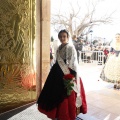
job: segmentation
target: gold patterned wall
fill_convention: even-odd
[[[34,54],[35,24],[35,18],[34,20],[35,12],[35,0],[0,0],[0,113],[13,108],[17,107],[35,100],[36,98],[36,91],[35,93],[36,85],[35,79],[34,60]]]

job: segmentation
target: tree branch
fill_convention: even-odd
[[[112,20],[112,16],[115,12],[115,11],[108,15],[104,15],[100,18],[95,18],[94,16],[97,9],[97,6],[99,2],[99,0],[98,0],[94,3],[90,3],[92,2],[89,0],[88,4],[86,4],[87,9],[87,13],[83,16],[85,17],[81,17],[80,13],[81,9],[81,7],[79,3],[78,4],[78,0],[76,3],[77,3],[76,7],[77,11],[75,11],[75,10],[72,3],[70,2],[69,1],[70,8],[71,9],[67,12],[72,11],[66,15],[66,13],[61,13],[60,8],[58,14],[52,14],[52,18],[51,23],[54,26],[55,30],[59,31],[56,29],[64,28],[70,31],[70,32],[72,36],[75,32],[78,36],[82,34],[86,35],[90,32],[88,31],[94,27],[94,26],[102,24],[109,24],[113,22]],[[62,1],[61,3],[61,8],[62,6]],[[92,10],[91,8],[92,5]]]

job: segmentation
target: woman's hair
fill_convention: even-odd
[[[68,38],[69,36],[69,35],[68,31],[64,29],[65,30],[61,30],[58,34],[58,38],[60,38],[60,34],[62,33],[66,33]]]
[[[118,35],[120,35],[120,33],[115,34]]]

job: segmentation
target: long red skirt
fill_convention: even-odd
[[[40,108],[40,106],[38,106],[38,110],[42,113],[46,115],[48,116],[46,117],[53,119],[57,118],[61,120],[75,120],[76,116],[76,93],[73,91],[71,94],[71,95],[64,99],[62,103],[60,103],[60,105],[56,108],[48,112]],[[82,102],[82,106],[80,108],[80,112],[84,114],[87,112],[87,107],[85,93],[84,89],[81,78],[80,81],[80,87]]]

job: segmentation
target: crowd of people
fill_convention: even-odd
[[[104,65],[107,59],[107,55],[108,56],[110,50],[110,46],[103,46],[102,44],[94,45],[93,45],[89,43],[84,42],[84,40],[82,39],[77,38],[76,35],[73,35],[72,39],[73,41],[73,43],[77,52],[78,62],[81,62],[79,61],[80,59],[84,62],[86,62],[86,60],[89,64],[90,60],[97,60],[99,63],[99,59],[101,61],[103,61]]]
[[[81,40],[82,41],[77,40],[76,37],[72,37],[74,38],[73,41],[74,41],[73,43],[75,46],[77,53],[79,59],[80,54],[79,56],[80,51],[79,53],[80,50],[82,54],[81,55],[81,59],[87,58],[87,62],[90,62],[90,59],[95,60],[97,60],[98,61],[98,65],[102,65],[103,64],[99,64],[99,62],[100,61],[98,60],[103,61],[104,65],[103,69],[100,76],[103,80],[109,82],[114,83],[114,88],[116,89],[120,89],[120,54],[119,56],[120,52],[120,33],[117,33],[115,36],[115,38],[110,45],[111,46],[107,46],[100,44],[96,45],[86,44]],[[80,44],[80,49],[79,47]]]
[[[107,46],[100,44],[96,45],[83,43],[85,42],[82,40],[79,41],[76,36],[73,36],[73,43],[76,49],[78,57],[78,61],[79,63],[80,52],[81,50],[81,59],[87,58],[87,62],[90,62],[90,59],[95,60],[97,60],[98,61],[98,65],[102,65],[102,63],[99,64],[99,61],[103,62],[104,64],[104,66],[101,74],[101,78],[105,81],[114,83],[114,88],[116,89],[120,89],[120,54],[119,56],[120,52],[120,33],[117,33],[115,36],[115,38],[109,46]]]
[[[75,35],[73,35],[72,38],[72,42],[76,50],[77,54],[78,63],[80,62],[80,58],[83,62],[87,62],[89,63],[94,60],[95,62],[95,60],[98,61],[98,65],[99,64],[99,60],[103,62],[102,64],[106,62],[107,58],[108,55],[110,50],[110,46],[106,45],[106,46],[101,44],[101,43],[97,45],[92,44],[84,41],[83,39],[79,38]],[[60,44],[58,40],[55,40],[51,46],[51,47],[54,52],[50,53],[51,66],[54,64],[51,64],[55,62],[54,59],[55,61],[54,57],[55,58],[56,51],[59,45]],[[55,54],[52,54],[53,53]]]

